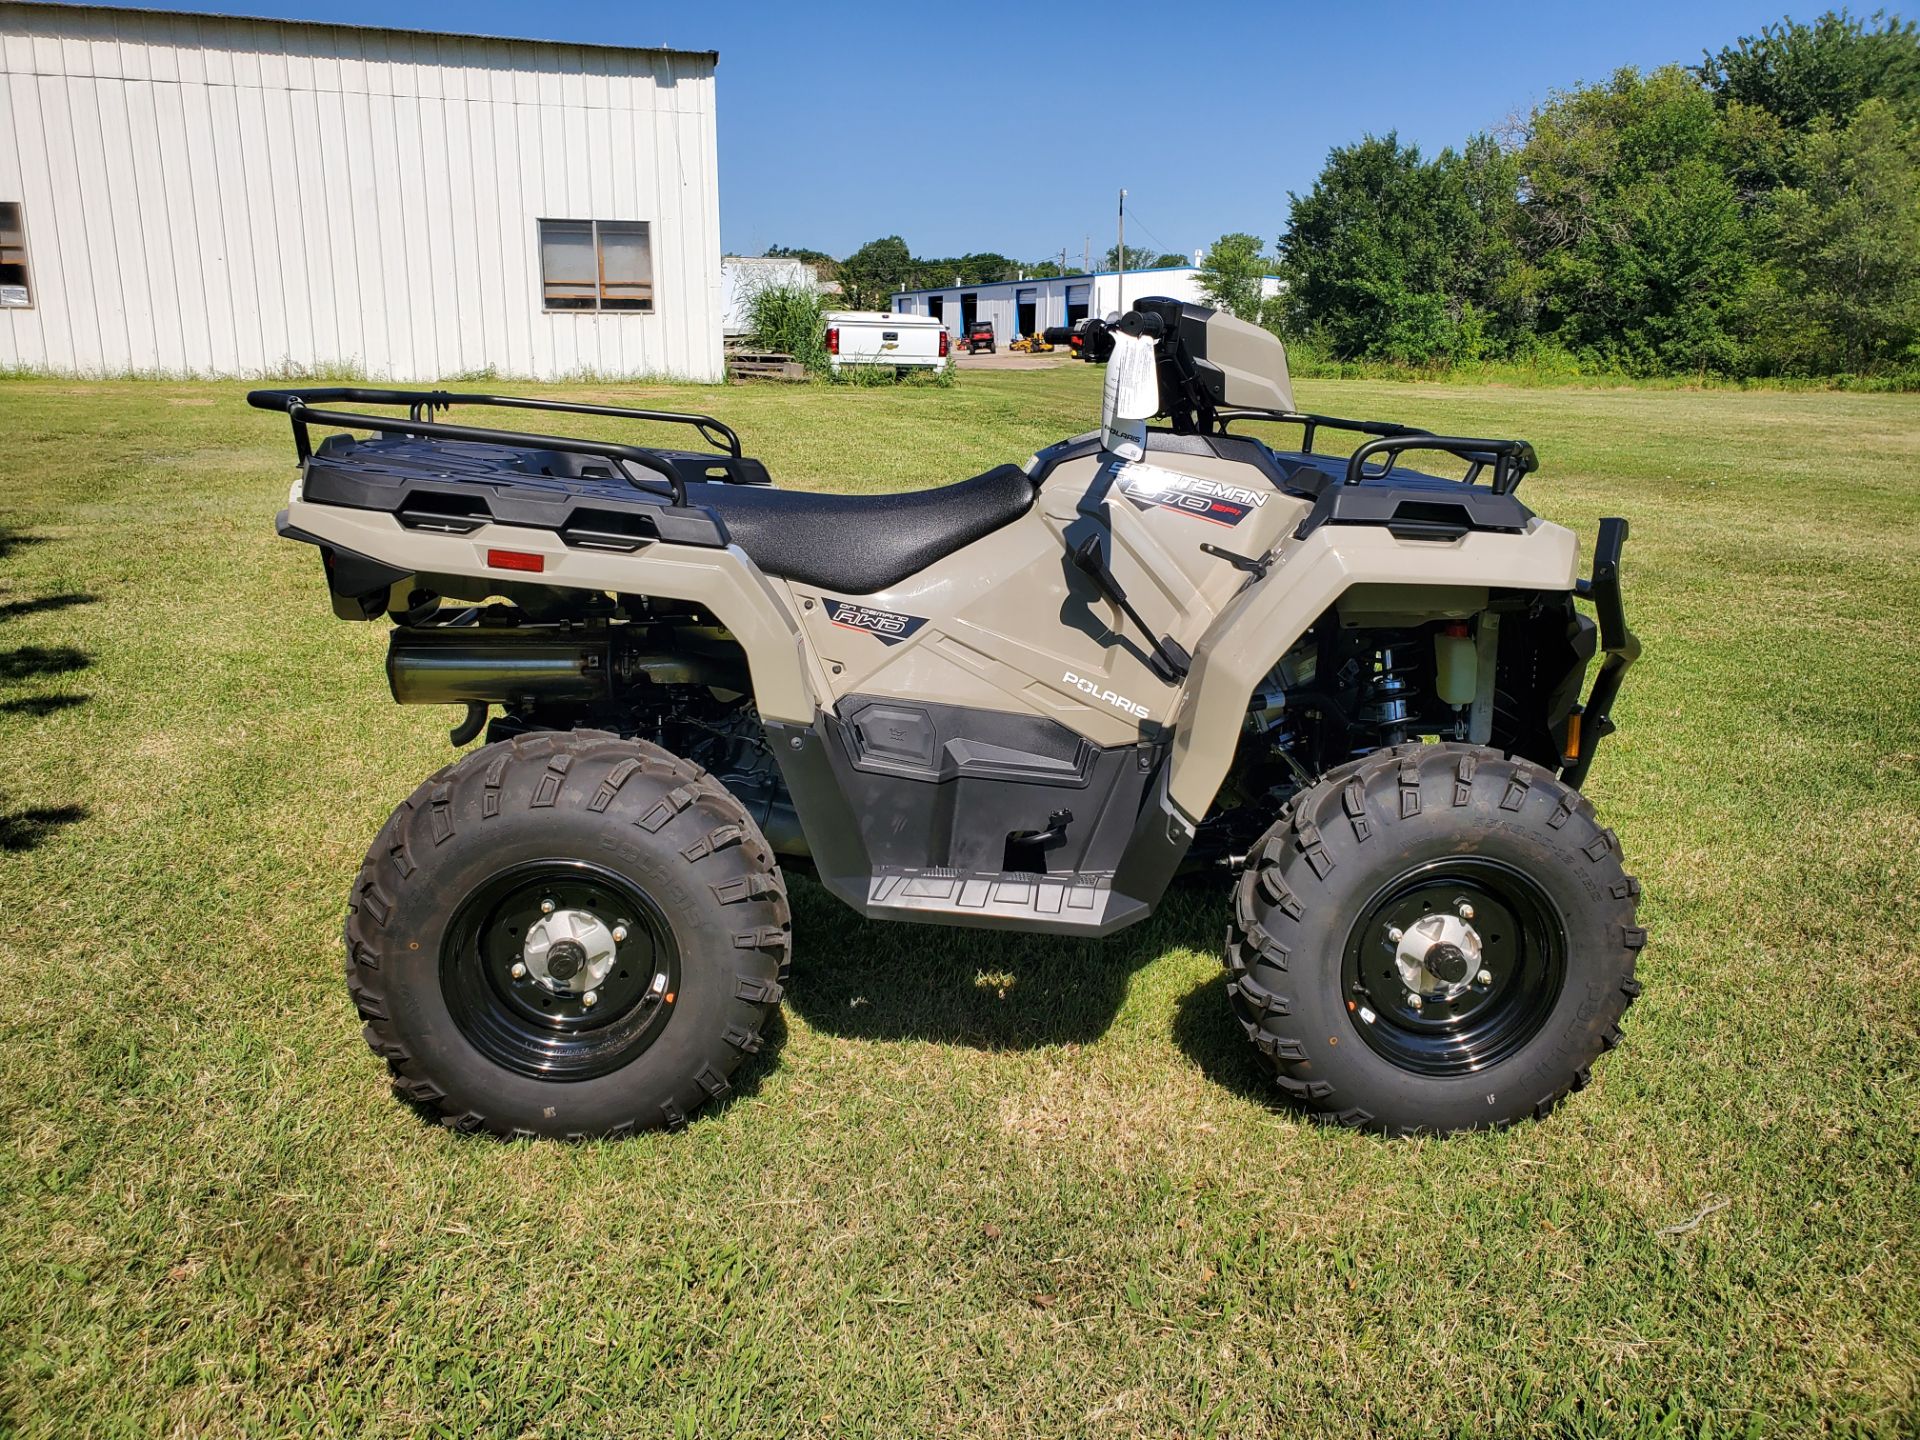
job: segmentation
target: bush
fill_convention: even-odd
[[[753,291],[747,298],[747,316],[753,344],[764,350],[787,354],[813,374],[826,374],[830,366],[825,341],[824,305],[821,295],[810,285],[802,283],[765,283]]]

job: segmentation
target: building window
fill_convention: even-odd
[[[29,308],[32,304],[23,207],[21,203],[0,201],[0,308]]]
[[[550,311],[650,311],[654,310],[649,224],[645,222],[539,220],[543,307]]]

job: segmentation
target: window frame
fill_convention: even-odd
[[[540,216],[536,218],[536,249],[542,314],[555,315],[658,315],[660,311],[652,220],[581,219],[557,216]],[[548,226],[586,227],[594,260],[594,278],[589,281],[550,280],[546,264]],[[647,261],[646,281],[608,281],[602,226],[630,234],[637,232],[644,238]],[[591,305],[555,304],[555,289],[578,291],[591,287]],[[643,304],[608,304],[609,299],[644,299]],[[607,293],[638,290],[644,284],[645,297]],[[588,297],[560,295],[561,300]]]
[[[0,202],[14,206],[19,217],[19,246],[0,245],[0,263],[13,263],[5,260],[6,251],[17,249],[20,255],[18,263],[24,273],[24,288],[27,294],[26,305],[0,305],[0,310],[7,311],[32,310],[37,308],[37,284],[31,258],[31,246],[25,214],[26,208],[25,201],[8,201]]]

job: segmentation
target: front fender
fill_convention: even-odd
[[[1396,538],[1383,526],[1323,525],[1304,538],[1285,541],[1269,571],[1249,584],[1218,616],[1193,649],[1193,664],[1172,722],[1170,798],[1195,823],[1205,816],[1230,768],[1253,693],[1271,670],[1313,624],[1351,590],[1360,585],[1405,595],[1405,610],[1432,618],[1483,607],[1489,590],[1573,591],[1576,579],[1576,538],[1569,529],[1534,517],[1523,534],[1475,531],[1447,542]]]

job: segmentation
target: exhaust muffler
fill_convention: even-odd
[[[480,703],[515,705],[564,702],[577,703],[607,699],[610,694],[610,644],[604,632],[598,638],[558,631],[544,634],[527,629],[491,630],[463,626],[424,628],[397,627],[391,632],[387,668],[393,699],[402,704],[458,705]]]

